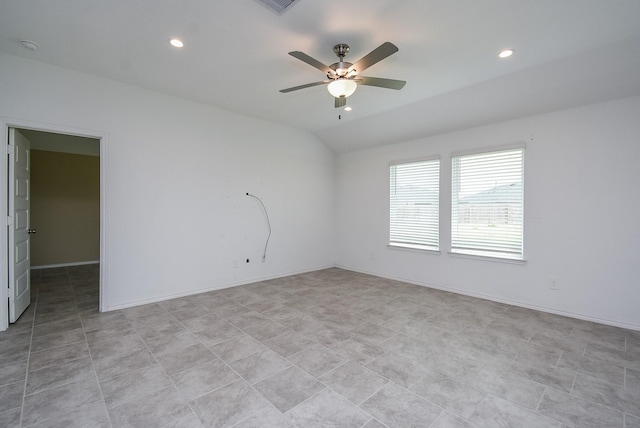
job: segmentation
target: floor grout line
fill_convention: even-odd
[[[495,334],[503,336],[515,346],[519,343],[534,345],[531,350],[525,347],[509,356],[509,360],[514,361],[520,357],[526,358],[529,352],[534,352],[525,363],[522,370],[528,365],[533,369],[547,367],[534,358],[550,360],[551,352],[544,353],[537,350],[554,350],[553,355],[558,355],[551,367],[558,369],[562,361],[567,361],[566,370],[575,373],[568,393],[564,394],[577,402],[590,402],[616,412],[626,419],[625,413],[606,404],[584,399],[574,396],[574,391],[578,375],[583,372],[594,379],[609,382],[611,378],[617,380],[614,385],[621,385],[615,372],[610,377],[605,368],[616,366],[617,362],[604,360],[600,363],[598,357],[593,362],[589,359],[582,361],[576,359],[576,354],[583,357],[604,355],[612,359],[629,358],[623,354],[629,351],[629,338],[619,335],[624,334],[624,329],[616,330],[613,338],[605,336],[611,330],[598,328],[582,321],[547,316],[540,318],[539,313],[522,311],[516,308],[503,309],[500,316],[481,326],[476,321],[483,319],[484,314],[490,314],[502,307],[476,300],[462,299],[452,294],[442,294],[423,288],[415,288],[399,282],[385,283],[377,278],[351,273],[347,274],[337,269],[329,270],[320,273],[302,274],[280,280],[278,279],[221,290],[204,293],[209,296],[223,296],[228,303],[212,309],[203,304],[203,314],[216,314],[216,319],[238,329],[238,335],[230,338],[219,337],[224,340],[209,345],[205,344],[204,337],[199,337],[187,327],[188,321],[201,317],[197,316],[186,319],[185,309],[190,307],[185,302],[192,301],[197,303],[199,297],[188,296],[167,301],[113,312],[121,313],[126,320],[137,340],[141,341],[146,351],[150,354],[153,367],[158,367],[170,381],[172,390],[177,392],[182,399],[196,418],[200,418],[191,404],[192,401],[239,381],[244,382],[254,394],[266,398],[254,386],[294,367],[312,378],[320,384],[323,388],[295,405],[284,414],[288,414],[297,407],[312,400],[324,391],[331,391],[344,399],[345,403],[358,409],[373,420],[379,421],[375,416],[340,394],[328,383],[320,379],[351,363],[355,364],[386,382],[383,386],[376,387],[374,392],[365,390],[368,394],[361,404],[370,399],[391,384],[421,400],[425,400],[442,410],[431,423],[435,423],[447,413],[466,420],[458,413],[447,409],[451,407],[438,404],[429,397],[434,391],[436,384],[424,383],[430,389],[420,390],[420,395],[409,388],[422,380],[429,371],[435,369],[426,363],[437,354],[443,363],[450,352],[464,352],[464,358],[453,358],[445,375],[467,384],[469,374],[461,374],[459,378],[450,374],[448,370],[462,370],[467,363],[466,356],[479,364],[478,373],[500,360],[490,349],[482,346],[485,342],[496,350],[508,350],[509,343],[496,339]],[[162,362],[160,347],[153,353],[149,340],[167,333],[152,329],[153,323],[162,321],[164,317],[183,329],[170,335],[187,333],[194,342],[174,349],[187,349],[191,346],[199,345],[211,353],[211,358],[220,361],[226,369],[235,375],[235,379],[204,393],[193,399],[187,399],[180,390],[173,377],[175,375],[207,363],[207,361],[200,361],[196,364],[189,363],[188,367],[170,375]],[[66,306],[64,302],[57,299],[52,284],[58,284],[57,278],[53,276],[48,278],[43,278],[39,284],[34,284],[37,289],[35,293],[34,309],[30,319],[31,327],[20,410],[20,426],[26,425],[25,406],[30,376],[30,367],[32,360],[36,335],[39,343],[46,344],[38,338],[57,333],[45,324],[66,328],[65,323],[53,324],[59,321],[56,314],[64,314]],[[213,350],[218,345],[247,337],[264,351],[255,351],[251,355],[267,351],[286,363],[286,367],[271,373],[264,372],[252,382],[246,379],[232,367],[232,361]],[[66,280],[64,288],[71,290],[75,309],[74,313],[80,321],[84,343],[87,347],[92,369],[97,383],[101,401],[106,408],[105,395],[96,365],[94,353],[89,345],[89,337],[91,332],[96,332],[95,340],[98,344],[103,340],[100,338],[101,324],[96,322],[96,329],[88,333],[84,319],[91,313],[86,309],[91,303],[90,298],[92,293],[82,274],[74,275],[71,270],[65,270]],[[515,370],[513,374],[543,387],[542,393],[536,402],[526,406],[518,401],[510,401],[506,392],[491,392],[497,397],[516,405],[514,408],[530,408],[535,403],[533,414],[557,420],[558,416],[548,416],[539,414],[541,403],[548,398],[554,385],[566,384],[564,379],[548,379],[536,377],[537,380],[530,379],[523,373],[518,374]],[[286,357],[270,348],[266,342],[292,332],[313,342],[307,346]],[[332,361],[343,360],[337,365],[327,365],[330,369],[317,376],[312,375],[302,368],[307,359],[318,358],[317,363],[321,366],[325,353],[314,354],[307,351],[313,346],[321,346],[329,350],[325,356]],[[342,351],[334,349],[337,344],[359,346],[350,339],[369,344],[376,349],[368,360],[358,358],[356,362]],[[399,338],[408,343],[424,344],[429,347],[447,345],[446,351],[415,354],[416,347],[397,349],[393,345],[400,346],[399,342],[392,340]],[[556,340],[566,339],[581,342],[580,338],[589,338],[588,343],[583,346],[581,352],[565,351],[561,342],[533,339],[538,338],[544,339],[545,334]],[[144,306],[160,308],[158,316],[154,320],[145,321]],[[228,319],[237,315],[230,312],[235,306],[264,318],[257,322],[258,317],[254,315],[238,316],[231,323]],[[283,326],[286,330],[274,336],[270,336],[275,329],[260,330],[259,326],[275,323],[279,326]],[[621,388],[625,389],[628,384],[629,369],[623,365]],[[44,322],[37,324],[39,306],[45,302],[45,296],[47,301],[47,312],[40,317]],[[422,374],[414,372],[408,374],[402,372],[405,360],[416,370],[423,370]],[[303,321],[308,325],[303,333],[294,328],[296,320]],[[262,408],[243,415],[241,420],[234,422],[236,425],[265,408]],[[466,337],[478,341],[477,346],[462,346]],[[288,309],[295,314],[285,320],[281,319],[283,309]],[[517,328],[510,331],[508,321],[513,319]],[[435,340],[436,332],[444,332],[443,340]],[[263,313],[278,309],[273,315],[279,317],[275,319]],[[135,369],[120,376],[132,375],[144,369]],[[117,331],[109,332],[105,337],[119,337]],[[278,298],[271,301],[269,294],[273,291]],[[217,316],[218,311],[223,312],[225,307],[227,316]],[[389,317],[387,312],[392,310],[399,315]],[[580,395],[584,396],[584,385],[580,383]],[[107,409],[109,424],[114,424],[110,413]],[[256,317],[256,322],[245,325],[246,321]],[[488,338],[481,337],[483,332],[491,333]],[[318,330],[308,329],[317,322]],[[46,368],[62,363],[51,362]],[[320,372],[310,368],[314,365],[310,362],[308,367],[315,373]],[[177,361],[169,360],[171,369]],[[588,364],[604,364],[602,367],[596,365],[591,368]],[[464,307],[473,308],[472,310],[467,314]],[[579,324],[581,333],[574,334]],[[263,340],[254,337],[247,332],[252,332]],[[267,406],[277,410],[272,402]],[[407,317],[402,316],[402,310],[406,310]],[[214,307],[215,297],[209,300]],[[375,362],[373,369],[366,365]],[[390,379],[399,380],[405,387]],[[341,324],[340,317],[341,313],[345,315]],[[378,347],[385,352],[377,354]],[[143,395],[139,395],[131,400],[140,399]],[[369,318],[357,317],[361,313]],[[464,316],[469,316],[469,321],[464,321]],[[391,379],[381,373],[391,374]],[[624,337],[623,350],[620,341]],[[401,370],[394,376],[393,370]],[[532,320],[531,324],[527,324],[528,317]],[[390,336],[380,340],[386,333]],[[559,332],[566,331],[570,328],[569,334]],[[82,342],[76,341],[61,346]],[[305,361],[300,361],[300,356],[304,356]],[[504,382],[509,382],[509,377],[505,377]],[[57,312],[55,308],[61,308],[62,312]],[[172,353],[170,345],[166,351]],[[399,358],[388,358],[396,354]],[[332,339],[340,339],[335,344]],[[545,401],[545,414],[548,409]],[[348,290],[344,288],[350,286],[354,287]],[[496,340],[502,344],[496,346]],[[51,389],[62,385],[56,384]],[[608,351],[613,345],[617,347]],[[43,351],[57,348],[47,348]],[[170,424],[163,422],[162,426]],[[438,300],[441,296],[445,300]],[[431,318],[434,322],[427,322]],[[318,342],[319,337],[323,342]]]

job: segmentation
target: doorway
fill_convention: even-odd
[[[13,128],[30,141],[31,185],[36,185],[29,194],[32,204],[29,229],[33,231],[31,247],[31,266],[35,268],[57,268],[69,266],[99,264],[99,290],[100,310],[104,310],[104,229],[103,220],[105,192],[104,171],[104,136],[92,132],[36,126],[32,124],[4,121],[0,118],[3,151],[7,149],[9,130]],[[0,332],[9,326],[9,306],[1,305],[0,310]],[[2,188],[6,193],[8,187],[9,169],[5,161],[0,176],[4,181]],[[3,269],[9,270],[9,245],[3,247]],[[3,232],[9,244],[9,227],[3,227]],[[0,298],[7,296],[8,288],[3,287]],[[7,198],[3,197],[4,209],[8,212],[7,193]]]

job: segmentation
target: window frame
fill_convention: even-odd
[[[486,260],[500,262],[520,264],[526,262],[525,255],[525,172],[526,162],[525,158],[526,146],[525,142],[511,145],[464,151],[451,153],[450,158],[451,177],[450,202],[450,226],[449,255],[457,257]],[[454,247],[456,223],[454,221],[456,210],[454,206],[458,190],[456,188],[456,175],[455,159],[467,156],[481,155],[512,151],[521,150],[520,181],[521,185],[520,204],[521,208],[520,235],[520,253],[502,252],[486,248],[484,249],[478,249],[460,248]]]
[[[441,218],[441,180],[442,168],[441,155],[432,156],[392,161],[388,163],[388,181],[389,197],[387,206],[388,210],[387,248],[393,249],[440,254],[441,246],[440,220]],[[415,242],[406,242],[392,241],[393,225],[392,227],[393,217],[392,219],[393,212],[392,203],[393,199],[392,190],[392,168],[400,165],[404,165],[424,163],[435,162],[437,170],[436,176],[438,184],[434,187],[437,189],[437,197],[434,199],[437,201],[436,218],[436,226],[431,230],[435,232],[437,245],[427,245]]]

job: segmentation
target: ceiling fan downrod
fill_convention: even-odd
[[[347,55],[350,50],[349,45],[345,44],[336,44],[333,48],[334,53],[339,57],[339,62],[333,64],[329,66],[333,71],[333,73],[328,73],[327,77],[334,80],[348,78],[352,76],[348,76],[349,72],[349,68],[352,64],[344,61],[344,57]],[[355,75],[355,69],[354,72]]]

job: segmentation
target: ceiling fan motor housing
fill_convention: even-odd
[[[352,66],[352,64],[343,60],[348,53],[351,48],[346,44],[336,44],[333,48],[334,53],[339,57],[340,61],[329,66],[335,73],[328,72],[326,76],[330,79],[335,80],[343,78],[347,78],[348,69]]]
[[[334,71],[327,73],[327,77],[332,80],[343,78],[347,78],[348,70],[352,65],[351,63],[341,61],[328,66]]]
[[[344,43],[340,43],[333,47],[333,51],[341,60],[330,65],[329,68],[335,72],[328,72],[327,75],[328,78],[334,80],[347,78],[348,69],[353,65],[349,62],[345,62],[344,58],[349,52],[349,45]]]

